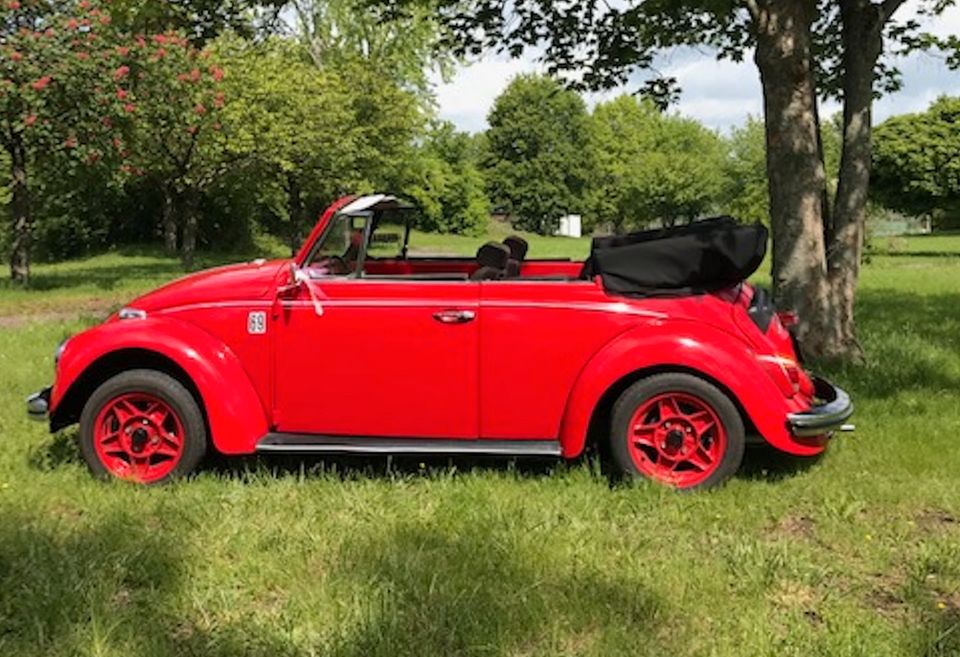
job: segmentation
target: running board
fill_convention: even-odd
[[[412,455],[467,455],[517,457],[557,458],[562,455],[560,444],[554,440],[470,440],[327,436],[309,434],[269,433],[257,442],[256,451],[267,453],[371,454]]]

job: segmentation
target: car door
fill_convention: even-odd
[[[423,281],[343,277],[311,280],[277,302],[275,341],[275,422],[277,431],[327,435],[474,439],[478,436],[478,283],[466,281]]]

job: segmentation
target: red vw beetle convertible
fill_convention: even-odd
[[[82,452],[93,473],[155,484],[193,471],[209,448],[228,455],[262,452],[525,456],[575,458],[593,441],[605,449],[624,475],[649,478],[681,488],[706,488],[722,482],[738,470],[747,441],[762,441],[792,455],[816,455],[853,412],[848,395],[824,380],[810,377],[798,362],[792,337],[764,291],[742,282],[763,260],[767,231],[722,217],[675,229],[595,239],[587,261],[526,258],[526,243],[518,238],[482,245],[475,258],[414,256],[408,253],[412,204],[383,194],[341,199],[324,213],[299,253],[292,260],[258,261],[195,273],[140,297],[99,325],[72,337],[57,349],[55,382],[26,400],[30,415],[49,421],[52,432],[78,422]]]

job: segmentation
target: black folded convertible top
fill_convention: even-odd
[[[734,285],[746,279],[760,266],[766,253],[768,230],[760,224],[744,225],[726,215],[671,228],[643,231],[620,236],[599,237],[592,240],[590,256],[585,264],[584,274],[588,277],[600,276],[605,289],[617,293],[648,296],[703,293]]]

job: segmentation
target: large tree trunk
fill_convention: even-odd
[[[32,232],[33,228],[31,206],[27,175],[27,150],[18,135],[13,135],[8,150],[11,161],[11,200],[10,204],[12,223],[12,239],[10,261],[11,280],[25,285],[29,283],[30,272],[30,256],[32,244]]]
[[[161,221],[161,225],[163,233],[164,249],[167,255],[176,255],[177,251],[177,224],[174,203],[174,194],[168,187],[164,186],[162,192]]]
[[[755,60],[759,70],[763,89],[770,206],[773,241],[773,285],[775,298],[780,309],[796,311],[800,318],[798,333],[806,355],[818,356],[827,352],[825,324],[829,300],[826,259],[824,246],[823,199],[826,192],[826,175],[819,144],[816,91],[811,63],[811,27],[816,13],[816,3],[805,0],[772,0],[755,5],[754,18],[757,41]]]
[[[866,209],[871,166],[871,118],[874,72],[882,47],[883,18],[870,0],[840,0],[843,50],[843,141],[838,186],[832,225],[827,232],[827,247],[830,293],[830,312],[826,328],[829,332],[824,356],[837,359],[858,360],[864,356],[855,336],[854,301],[862,256]]]
[[[198,224],[198,211],[199,213],[198,200],[193,192],[188,192],[184,195],[183,214],[183,228],[181,256],[184,267],[188,269],[193,267],[195,253]]]

